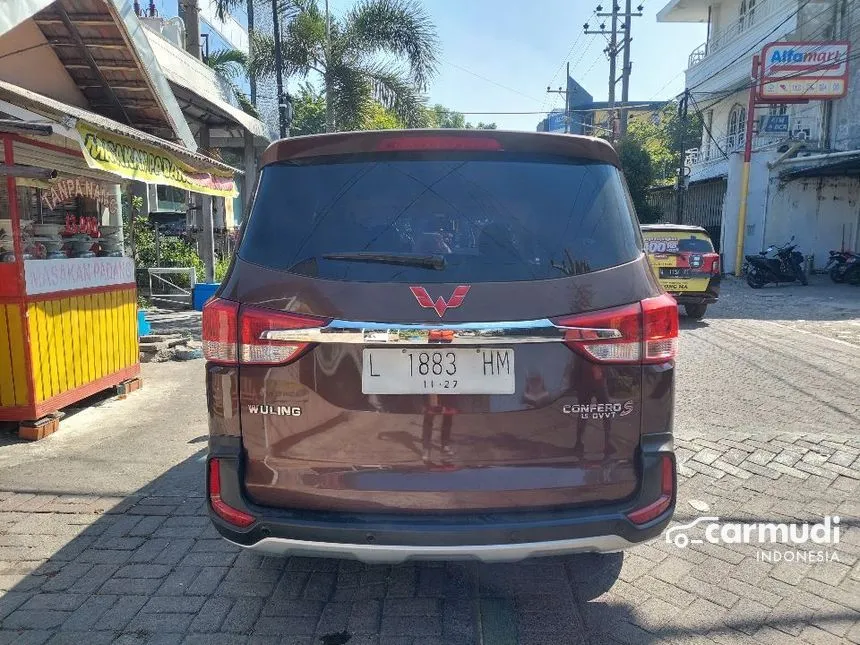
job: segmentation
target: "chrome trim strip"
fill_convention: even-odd
[[[433,546],[354,544],[307,541],[272,537],[264,538],[252,545],[236,545],[257,553],[280,556],[304,556],[349,558],[372,564],[395,564],[410,560],[479,560],[485,562],[513,562],[532,557],[588,552],[608,553],[620,551],[638,545],[617,535],[603,535],[552,541],[506,544],[491,544],[452,546]]]
[[[284,329],[264,331],[259,337],[264,340],[317,343],[375,344],[396,345],[409,344],[480,345],[558,342],[564,340],[566,331],[578,331],[579,341],[600,340],[622,338],[620,330],[593,328],[560,326],[547,319],[538,320],[449,324],[411,324],[360,322],[333,320],[328,326],[303,329]],[[450,332],[450,337],[430,339],[431,333],[441,335]]]

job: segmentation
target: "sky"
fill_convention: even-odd
[[[609,62],[602,52],[607,40],[601,35],[583,35],[582,24],[588,21],[594,29],[602,19],[592,16],[599,0],[532,0],[524,3],[511,0],[423,0],[423,4],[437,28],[441,49],[438,73],[428,89],[429,101],[466,114],[468,122],[495,122],[500,128],[533,131],[546,112],[565,103],[562,96],[545,92],[549,84],[555,89],[564,85],[564,64],[571,62],[571,76],[598,101],[607,101]],[[707,28],[702,24],[656,22],[656,14],[668,0],[654,2],[644,2],[643,17],[633,18],[632,29],[630,100],[634,102],[669,99],[683,91],[688,54],[705,41]],[[330,8],[335,15],[343,13],[354,5],[355,0],[330,0]],[[156,0],[164,15],[175,15],[176,0]],[[489,114],[492,112],[536,112],[532,114]],[[610,8],[609,0],[603,0],[604,10]],[[290,81],[290,89],[294,89],[298,82]],[[619,82],[616,92],[619,99],[621,86]]]
[[[540,112],[564,105],[563,96],[546,93],[547,84],[557,88],[564,85],[564,62],[571,62],[571,76],[599,101],[607,100],[609,63],[602,51],[607,44],[603,36],[582,34],[582,24],[588,22],[595,27],[601,19],[591,16],[599,0],[533,0],[524,2],[511,0],[424,0],[423,4],[436,25],[442,48],[439,72],[428,91],[430,101],[461,112]],[[668,99],[683,91],[688,55],[706,39],[706,25],[685,23],[657,23],[656,14],[668,1],[661,0],[656,3],[644,2],[643,17],[633,18],[632,31],[630,100],[637,101]],[[534,130],[543,116],[539,114],[521,115],[474,114],[465,116],[468,121],[494,121],[503,129]],[[332,11],[340,12],[353,5],[353,0],[331,0]],[[604,8],[612,6],[604,0]],[[616,92],[620,98],[620,82]]]

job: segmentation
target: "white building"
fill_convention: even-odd
[[[707,22],[708,40],[689,54],[685,85],[692,95],[690,107],[701,111],[704,124],[701,141],[688,154],[690,178],[685,210],[696,209],[696,190],[714,182],[725,182],[726,188],[722,208],[720,239],[725,269],[734,272],[738,217],[741,201],[746,198],[747,210],[743,242],[744,254],[753,253],[773,243],[781,244],[795,235],[802,251],[813,256],[814,268],[823,268],[829,250],[842,247],[857,250],[860,245],[860,160],[860,137],[860,106],[857,65],[849,64],[848,96],[834,101],[811,100],[805,103],[760,105],[755,108],[749,192],[741,196],[741,179],[753,56],[770,42],[851,40],[854,52],[860,51],[860,5],[849,0],[672,0],[657,14],[660,22]],[[789,117],[776,119],[768,118],[779,114]]]

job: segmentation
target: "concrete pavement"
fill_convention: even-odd
[[[766,561],[758,544],[710,544],[701,525],[686,532],[703,543],[680,548],[663,540],[620,554],[546,559],[508,565],[418,563],[392,567],[317,559],[273,559],[240,552],[217,537],[205,518],[201,462],[205,453],[205,408],[200,361],[144,366],[145,387],[124,401],[108,401],[66,419],[61,432],[37,444],[8,444],[0,449],[0,643],[296,643],[408,645],[539,643],[860,643],[860,428],[858,418],[860,346],[850,339],[860,315],[844,304],[772,303],[741,291],[703,323],[684,323],[676,424],[680,485],[675,527],[709,515],[724,523],[820,521],[825,514],[840,516],[840,542],[824,549],[839,559],[825,562]],[[829,324],[827,334],[808,326],[811,312]]]

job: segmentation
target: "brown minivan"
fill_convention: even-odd
[[[211,520],[225,539],[263,553],[350,557],[369,562],[472,558],[496,562],[562,553],[616,551],[659,536],[674,511],[676,487],[672,434],[678,317],[676,302],[661,289],[645,257],[639,227],[613,147],[598,139],[577,136],[475,130],[415,130],[328,134],[277,141],[265,151],[256,196],[229,273],[202,315],[210,430],[207,487]]]

